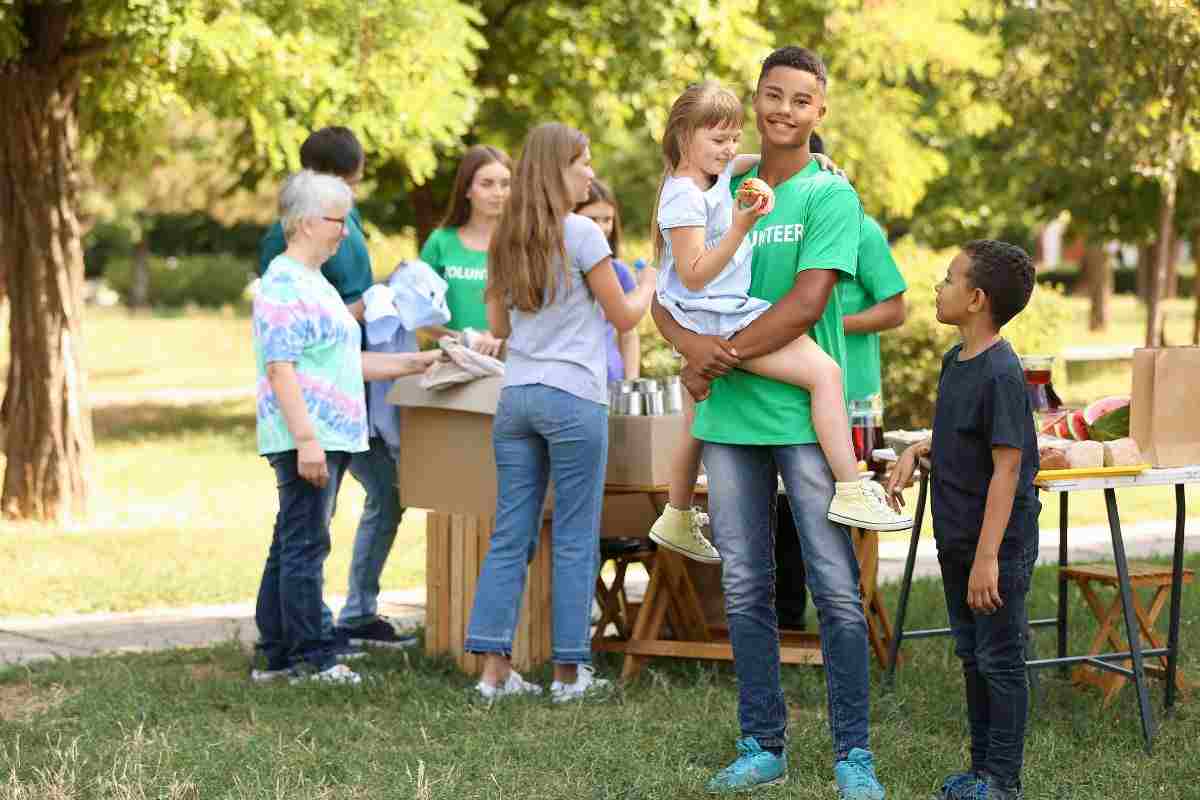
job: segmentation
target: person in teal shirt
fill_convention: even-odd
[[[489,332],[484,293],[488,275],[487,262],[488,248],[509,196],[512,168],[511,159],[503,150],[486,145],[474,145],[466,151],[457,169],[449,207],[441,226],[430,234],[420,250],[420,258],[447,282],[446,300],[452,317],[446,325],[429,327],[426,332],[435,336],[459,333],[469,328],[478,333],[466,343],[477,351],[493,356],[499,355],[503,342]]]
[[[369,449],[352,455],[348,470],[363,487],[366,497],[354,544],[346,600],[334,627],[332,615],[326,607],[323,622],[343,658],[355,655],[360,644],[394,648],[415,645],[417,638],[401,630],[397,623],[377,613],[380,578],[395,539],[404,510],[400,503],[396,483],[397,459],[374,424],[381,415],[398,413],[396,407],[368,403]],[[345,218],[345,234],[340,246],[321,266],[321,273],[346,305],[351,315],[361,324],[364,310],[363,293],[375,283],[360,213],[352,206]],[[304,168],[341,178],[353,190],[362,180],[366,156],[355,134],[345,127],[333,126],[313,132],[301,146],[300,159]],[[265,274],[272,261],[287,248],[282,227],[278,221],[268,230],[260,244],[260,274]]]

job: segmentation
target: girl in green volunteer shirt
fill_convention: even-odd
[[[479,333],[467,343],[477,351],[494,356],[499,354],[503,341],[489,333],[483,292],[487,281],[487,251],[509,194],[512,162],[504,151],[487,145],[474,145],[466,151],[457,169],[450,205],[441,227],[431,233],[420,252],[420,259],[430,265],[448,284],[446,299],[452,317],[445,327],[434,326],[425,330],[434,335],[456,334],[468,328]]]
[[[691,85],[672,105],[663,138],[664,170],[652,223],[656,256],[661,268],[657,290],[658,302],[680,326],[697,333],[731,338],[768,310],[771,303],[750,294],[752,260],[756,246],[799,241],[805,234],[798,223],[759,228],[758,221],[771,215],[776,200],[770,187],[756,177],[747,177],[736,190],[731,190],[732,177],[753,170],[758,158],[736,155],[743,122],[742,104],[734,93],[712,82]],[[741,363],[740,369],[809,390],[815,434],[836,481],[828,516],[836,523],[874,530],[899,530],[912,527],[912,520],[894,512],[886,503],[880,486],[861,481],[852,447],[840,366],[809,335],[803,335],[776,351]],[[702,443],[692,438],[676,455],[667,507],[648,533],[655,543],[702,562],[720,562],[720,554],[701,533],[701,519],[691,503],[701,457]]]

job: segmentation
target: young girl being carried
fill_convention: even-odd
[[[732,92],[710,82],[690,86],[673,104],[663,137],[664,170],[653,225],[657,261],[661,267],[657,288],[658,301],[681,326],[698,333],[731,338],[768,309],[771,303],[749,294],[753,245],[746,235],[775,205],[772,191],[761,179],[746,180],[734,198],[730,187],[731,177],[749,171],[757,162],[757,156],[736,156],[743,123],[743,105]],[[806,334],[773,353],[738,364],[741,369],[810,391],[813,422],[819,443],[835,477],[836,489],[828,514],[830,520],[854,527],[887,531],[909,529],[913,521],[890,509],[878,484],[861,480],[853,451],[840,366]],[[703,444],[691,438],[675,455],[668,505],[650,531],[650,538],[660,545],[702,562],[720,562],[720,554],[701,533],[701,520],[692,504]]]

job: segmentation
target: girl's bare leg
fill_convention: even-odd
[[[694,405],[685,401],[684,413],[689,434],[685,442],[676,450],[673,460],[668,500],[671,506],[679,510],[686,510],[692,508],[695,486],[698,478],[703,446],[702,442],[690,436],[694,417]]]
[[[755,374],[807,389],[811,396],[811,415],[816,436],[837,482],[850,482],[859,480],[858,463],[853,451],[840,366],[809,336],[805,335],[774,352],[742,363],[739,367]]]

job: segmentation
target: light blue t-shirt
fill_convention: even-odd
[[[511,333],[507,340],[508,354],[505,371],[505,386],[539,384],[553,387],[590,401],[607,406],[606,321],[602,310],[583,277],[612,252],[606,238],[594,221],[577,214],[569,214],[564,223],[564,240],[567,259],[567,286],[560,285],[554,301],[531,313],[510,309]]]
[[[717,276],[699,291],[691,291],[681,282],[672,251],[669,230],[681,227],[703,227],[705,231],[705,250],[713,249],[732,227],[735,198],[730,189],[732,162],[708,190],[701,190],[691,178],[668,177],[663,186],[657,213],[658,227],[665,241],[657,286],[658,301],[684,327],[697,333],[730,336],[748,325],[771,306],[767,301],[750,296],[752,246],[749,235],[742,240],[733,257]]]

